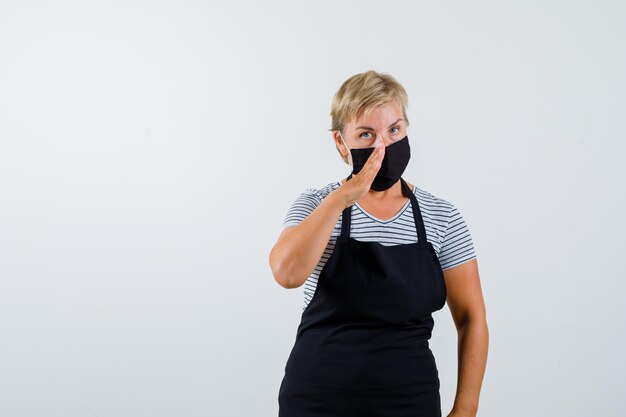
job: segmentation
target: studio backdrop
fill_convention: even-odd
[[[275,416],[278,390],[302,310],[304,288],[286,289],[276,283],[267,260],[291,204],[302,191],[344,179],[351,171],[338,154],[329,129],[331,98],[346,78],[369,69],[393,75],[408,91],[412,157],[403,178],[456,205],[470,230],[478,260],[490,334],[488,358],[478,415],[484,417],[622,417],[626,315],[624,311],[625,159],[625,6],[613,1],[424,2],[394,1],[215,2],[189,1],[24,1],[0,1],[0,417]],[[431,345],[440,371],[442,407],[448,413],[455,395],[457,371],[456,332],[447,306],[437,312]]]

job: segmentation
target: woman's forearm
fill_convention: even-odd
[[[453,408],[450,415],[461,417],[475,417],[478,409],[479,397],[486,366],[489,337],[488,328],[484,318],[469,319],[458,329],[458,358],[457,389]]]
[[[299,224],[279,239],[270,253],[270,263],[275,278],[284,288],[295,288],[301,286],[306,280],[317,265],[326,247],[341,213],[345,207],[344,199],[337,192],[338,188],[322,200],[321,204]]]

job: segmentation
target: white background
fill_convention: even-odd
[[[490,332],[489,354],[478,416],[622,416],[626,316],[624,312],[625,158],[625,7],[621,1],[417,2],[359,1],[237,2],[176,1],[72,2],[0,1],[0,417],[45,416],[276,416],[278,389],[303,306],[302,288],[287,291],[274,281],[267,260],[289,206],[306,187],[320,187],[350,174],[331,140],[329,111],[332,97],[345,78],[370,69],[392,74],[408,91],[412,157],[404,178],[457,205],[469,226],[478,258]],[[439,366],[444,417],[450,410],[456,387],[456,333],[447,307],[434,314],[436,323],[431,344]]]

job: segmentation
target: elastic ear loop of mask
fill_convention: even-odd
[[[340,131],[338,131],[339,134],[341,139],[348,151],[348,158],[349,164],[352,168],[353,166],[353,162],[352,160],[350,148],[349,148]]]

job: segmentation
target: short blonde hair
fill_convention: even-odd
[[[365,72],[354,75],[345,81],[338,90],[333,98],[330,115],[331,119],[331,132],[337,130],[343,134],[346,123],[367,114],[380,105],[390,102],[395,102],[400,105],[406,125],[408,126],[409,122],[406,112],[408,105],[408,96],[402,85],[390,74],[370,70]],[[337,149],[344,161],[348,165],[348,159],[342,155],[338,148]]]

